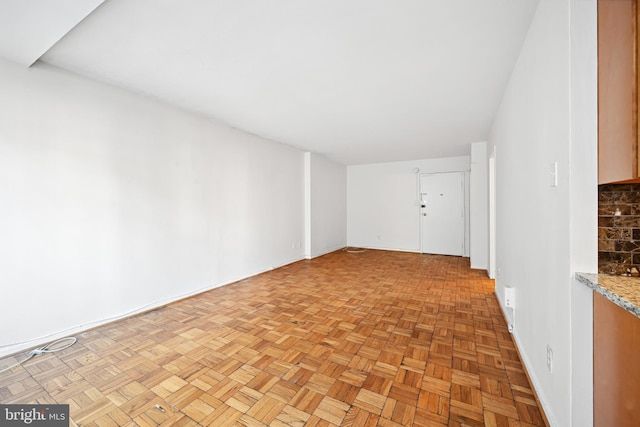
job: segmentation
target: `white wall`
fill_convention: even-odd
[[[305,211],[307,244],[305,250],[305,257],[312,258],[323,255],[346,246],[347,237],[346,220],[346,166],[336,163],[317,153],[305,153],[305,165],[307,178],[307,207]]]
[[[571,40],[571,122],[570,231],[570,258],[571,272],[585,272],[596,273],[598,260],[597,249],[597,162],[597,11],[597,0],[572,0],[570,4]],[[571,404],[572,426],[593,426],[593,320],[593,292],[572,277],[571,284]]]
[[[497,146],[496,164],[497,184],[497,275],[496,292],[501,302],[505,285],[515,286],[516,292],[515,326],[514,337],[552,426],[587,426],[591,402],[576,394],[574,377],[591,374],[572,362],[578,357],[590,357],[590,353],[572,354],[575,327],[571,319],[586,317],[572,313],[573,273],[578,269],[596,269],[595,221],[597,215],[596,198],[595,101],[594,61],[595,56],[593,7],[595,0],[541,0],[490,133],[489,144]],[[558,161],[559,186],[551,187],[551,165]],[[546,368],[546,345],[553,348],[553,372]],[[575,416],[578,411],[586,413],[581,421]],[[584,101],[590,102],[588,106],[579,106]]]
[[[402,251],[420,252],[420,214],[417,175],[413,170],[418,167],[421,173],[431,173],[460,171],[467,172],[469,168],[469,156],[456,157],[352,166],[347,167],[347,241],[349,246]],[[468,250],[468,223],[464,249]],[[468,210],[468,192],[466,206]]]
[[[471,143],[470,178],[470,190],[469,194],[470,202],[470,262],[471,268],[488,270],[488,252],[489,248],[488,237],[489,228],[488,209],[489,196],[488,193],[488,165],[487,146],[486,142]]]
[[[252,136],[145,98],[85,80],[42,64],[26,69],[0,61],[0,285],[4,294],[0,317],[0,353],[6,354],[99,323],[106,319],[147,308],[286,264],[303,258],[304,219],[303,152]]]

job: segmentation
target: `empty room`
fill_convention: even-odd
[[[6,0],[0,6],[0,425],[113,426],[583,426],[633,425],[640,374],[631,357],[637,353],[640,297],[633,297],[640,269],[636,240],[640,240],[636,48],[637,0],[292,1]]]

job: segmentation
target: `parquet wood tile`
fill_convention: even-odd
[[[69,403],[73,426],[406,426],[541,426],[546,425],[496,300],[493,282],[481,271],[471,270],[465,258],[368,250],[357,254],[340,251],[312,260],[305,260],[80,334],[77,343],[64,351],[38,356],[0,376],[0,403]],[[22,355],[2,360],[5,367]]]

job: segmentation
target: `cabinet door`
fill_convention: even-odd
[[[594,427],[638,427],[640,420],[640,364],[638,358],[640,354],[640,319],[610,301],[598,293],[594,293]]]
[[[599,108],[598,114],[599,130],[599,184],[632,180],[638,177],[637,131],[636,53],[636,0],[598,0],[598,86]]]

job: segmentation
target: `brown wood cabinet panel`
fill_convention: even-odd
[[[637,33],[636,28],[637,0],[598,0],[598,59],[599,137],[599,183],[606,183],[630,181],[638,178],[638,147],[637,92]]]
[[[610,301],[598,293],[594,294],[594,427],[624,427],[629,426],[637,427],[640,422],[640,319]]]

